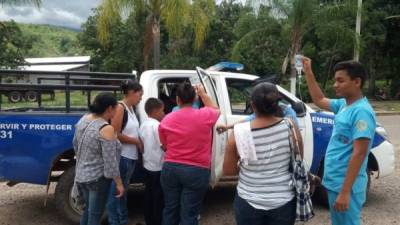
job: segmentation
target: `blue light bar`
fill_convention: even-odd
[[[231,71],[235,72],[236,71],[240,71],[244,69],[244,65],[239,63],[233,62],[221,62],[219,63],[214,65],[208,68],[207,69],[207,70],[214,71]]]

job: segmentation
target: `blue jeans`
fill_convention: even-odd
[[[296,197],[292,200],[284,205],[278,208],[269,210],[263,210],[257,209],[252,206],[245,200],[236,194],[234,202],[234,207],[235,217],[237,225],[294,225],[296,217]]]
[[[198,225],[198,216],[200,212],[203,200],[209,186],[210,170],[204,168],[174,163],[167,163],[164,164],[161,174],[161,184],[164,195],[164,205],[162,225]]]
[[[365,204],[366,196],[366,192],[353,193],[352,191],[351,195],[348,210],[344,212],[340,212],[336,211],[333,207],[336,201],[337,197],[339,193],[328,190],[327,189],[328,194],[328,198],[331,218],[332,222],[332,225],[360,225],[361,223],[361,213],[364,202]]]
[[[86,183],[77,183],[77,187],[82,194],[85,202],[85,209],[81,218],[80,225],[100,225],[101,218],[104,212],[105,207],[107,202],[107,197],[109,193],[111,182],[111,180],[103,177],[95,181]]]
[[[112,182],[111,186],[111,190],[108,199],[107,209],[109,225],[124,225],[128,224],[128,220],[127,197],[127,190],[129,186],[131,177],[133,173],[135,168],[136,160],[129,159],[121,156],[119,168],[120,170],[120,174],[126,193],[120,198],[115,197],[117,194],[115,182]]]

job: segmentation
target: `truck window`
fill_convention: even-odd
[[[179,84],[185,82],[189,82],[189,77],[185,78],[170,78],[162,79],[158,81],[158,98],[164,102],[165,110],[165,114],[171,113],[173,109],[176,105],[177,107],[176,98],[176,89]]]
[[[252,81],[240,79],[231,78],[227,78],[226,81],[228,92],[230,102],[231,110],[232,115],[248,115],[253,113],[250,102],[250,96],[252,88]]]

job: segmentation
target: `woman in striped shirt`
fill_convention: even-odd
[[[289,142],[289,128],[286,121],[281,117],[275,115],[281,115],[279,104],[280,95],[275,85],[268,83],[261,83],[254,88],[251,98],[253,109],[257,117],[254,120],[240,126],[235,125],[234,132],[229,138],[225,156],[224,167],[224,175],[230,176],[239,175],[239,180],[234,205],[235,217],[238,225],[293,225],[295,221],[296,205],[294,188],[292,182],[292,175],[289,169],[291,152]],[[251,140],[244,140],[238,136],[247,133]],[[245,153],[247,151],[253,151],[253,154]],[[250,155],[254,156],[247,158],[245,157]]]

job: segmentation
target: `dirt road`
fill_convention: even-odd
[[[56,224],[61,225],[69,225],[70,223],[61,218],[55,209],[53,194],[49,196],[47,207],[44,207],[43,202],[45,196],[45,187],[33,185],[21,184],[11,188],[7,187],[4,183],[0,183],[0,225],[52,225]],[[391,225],[400,224],[400,141],[399,137],[400,129],[400,116],[384,116],[377,119],[383,124],[396,147],[396,171],[393,175],[377,180],[373,179],[370,193],[368,201],[363,211],[363,225]],[[232,202],[235,191],[234,185],[226,184],[209,192],[206,198],[204,209],[201,215],[201,225],[231,225],[235,224],[232,208]],[[141,191],[133,190],[129,192],[129,207],[131,211],[130,217],[132,225],[139,222],[143,223],[142,198],[143,195]],[[329,224],[329,215],[328,210],[321,206],[316,205],[316,216],[312,221],[306,224],[313,225],[320,225]]]

